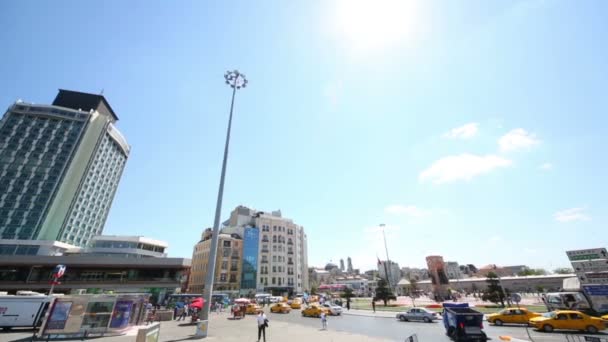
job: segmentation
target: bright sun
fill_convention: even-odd
[[[360,49],[377,49],[400,43],[405,39],[411,38],[416,28],[417,22],[416,18],[417,8],[416,2],[411,0],[377,0],[373,1],[359,0],[337,0],[336,7],[335,25],[338,31],[348,42],[352,47]]]

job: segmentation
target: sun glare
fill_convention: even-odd
[[[338,32],[347,42],[350,46],[360,49],[376,49],[398,44],[411,37],[416,30],[416,24],[417,5],[415,1],[407,0],[377,0],[373,1],[359,0],[337,0],[335,23]]]

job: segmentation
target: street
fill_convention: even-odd
[[[445,334],[445,330],[442,321],[432,323],[414,322],[403,322],[390,318],[385,318],[358,316],[344,314],[341,316],[330,316],[328,319],[328,329],[353,333],[374,337],[378,337],[398,341],[402,341],[407,337],[413,334],[417,335],[419,341],[451,341]],[[484,330],[491,340],[499,340],[499,336],[507,335],[512,337],[526,340],[530,340],[527,335],[526,327],[522,326],[501,326],[503,327],[492,326],[484,322]],[[319,319],[302,317],[299,311],[293,311],[289,314],[269,314],[269,319],[273,320],[277,320],[320,328],[321,324]],[[561,333],[546,333],[538,332],[530,328],[528,330],[533,341],[545,341],[549,342],[558,341],[566,341],[565,335]],[[599,334],[596,336],[608,337],[606,334]],[[576,331],[569,334],[578,334]]]
[[[392,318],[380,317],[358,316],[346,314],[339,316],[332,316],[328,318],[328,331],[320,331],[321,325],[320,319],[302,317],[299,310],[294,310],[288,314],[275,314],[266,312],[271,324],[267,333],[269,342],[289,340],[293,342],[316,341],[316,342],[403,341],[412,334],[416,334],[420,342],[450,341],[445,332],[442,321],[432,323],[402,322]],[[251,336],[255,335],[256,317],[250,315],[241,320],[232,320],[227,312],[217,315],[212,315],[208,341],[238,342],[246,340]],[[544,333],[528,329],[532,338],[527,338],[526,327],[520,326],[501,327],[491,326],[484,322],[486,334],[493,341],[500,341],[499,336],[507,336],[533,342],[563,342],[567,341],[565,334],[561,333]],[[192,338],[195,330],[194,326],[185,322],[173,321],[161,322],[161,334],[159,340],[164,342],[173,341],[187,340]],[[16,341],[29,341],[32,335],[31,331],[27,330],[16,329],[9,332],[0,332],[0,342]],[[96,341],[123,342],[135,340],[135,332],[133,331],[125,335],[95,338]],[[582,338],[585,334],[573,332],[569,334]],[[602,333],[594,336],[608,338],[608,334]]]

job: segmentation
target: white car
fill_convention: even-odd
[[[405,312],[400,312],[396,314],[396,318],[402,321],[423,321],[429,323],[440,318],[439,314],[424,308],[412,308]]]
[[[342,311],[342,307],[339,306],[326,303],[322,304],[321,306],[330,310],[330,315],[337,316],[337,315],[341,315]]]

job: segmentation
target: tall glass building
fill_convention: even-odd
[[[257,268],[258,265],[259,229],[255,227],[245,227],[243,237],[243,261],[241,281],[241,292],[249,290],[255,292],[256,290]]]
[[[104,96],[65,90],[60,90],[52,105],[31,104],[19,101],[10,106],[0,122],[0,240],[0,254],[20,254],[17,245],[11,245],[9,240],[54,240],[85,247],[93,236],[101,234],[131,147],[115,126],[118,118]],[[37,254],[29,248],[27,254]]]

